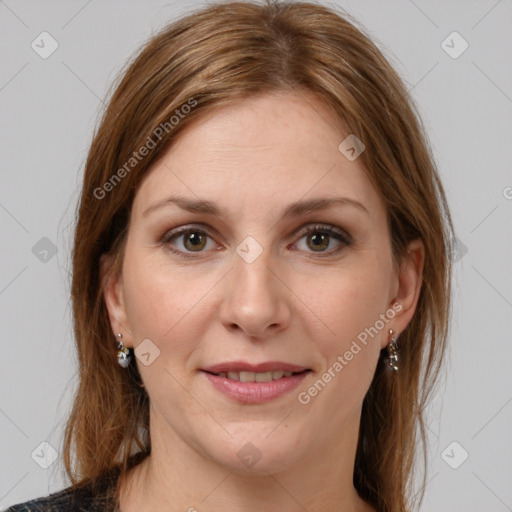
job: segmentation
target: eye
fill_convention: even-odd
[[[302,232],[301,240],[305,238],[306,240],[306,247],[312,250],[304,249],[307,252],[321,253],[321,257],[339,253],[345,246],[350,246],[352,242],[349,235],[343,231],[332,225],[313,225]],[[325,249],[332,245],[333,238],[337,243],[338,247],[327,251]]]
[[[211,239],[209,235],[202,229],[191,227],[183,227],[167,233],[162,237],[161,242],[167,246],[173,252],[185,258],[192,258],[186,253],[198,253],[203,252],[208,243],[208,239]],[[183,249],[174,247],[175,240],[182,239],[179,245],[185,249]],[[213,247],[215,245],[212,241]]]

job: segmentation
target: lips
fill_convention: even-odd
[[[253,364],[241,362],[228,362],[206,367],[202,371],[214,388],[231,399],[246,404],[256,404],[276,399],[296,388],[304,378],[311,370],[303,366],[278,361]]]

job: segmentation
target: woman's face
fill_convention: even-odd
[[[362,401],[371,383],[381,349],[389,343],[388,329],[401,331],[411,318],[416,303],[421,269],[421,246],[411,246],[411,259],[399,273],[394,271],[385,207],[357,160],[350,160],[338,147],[348,135],[330,111],[314,96],[299,93],[261,96],[221,109],[189,127],[143,180],[134,200],[121,275],[111,277],[104,291],[114,332],[122,332],[125,345],[136,348],[136,361],[151,402],[151,435],[154,440],[175,440],[198,455],[237,471],[279,471],[326,453],[348,453],[356,444]]]

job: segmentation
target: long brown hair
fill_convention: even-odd
[[[124,474],[150,453],[149,422],[149,399],[134,363],[127,372],[116,364],[116,347],[102,294],[101,254],[111,254],[117,259],[113,271],[120,269],[132,202],[143,177],[183,129],[218,107],[243,101],[252,95],[281,91],[315,93],[366,146],[360,160],[386,205],[394,259],[400,262],[409,241],[420,237],[426,249],[421,292],[414,316],[400,337],[400,372],[395,376],[386,371],[381,357],[363,405],[353,482],[361,497],[382,512],[405,512],[412,504],[411,481],[416,458],[416,443],[420,439],[426,456],[424,413],[440,370],[448,334],[450,310],[452,220],[420,116],[400,77],[362,28],[346,14],[313,3],[269,1],[265,3],[233,2],[209,6],[169,25],[152,37],[121,75],[95,133],[87,159],[75,233],[72,266],[72,300],[79,369],[79,384],[66,428],[63,453],[66,470],[73,485],[83,485],[115,467]]]

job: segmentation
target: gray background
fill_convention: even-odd
[[[0,219],[2,229],[0,291],[1,330],[0,391],[0,510],[18,502],[50,493],[67,486],[60,461],[45,469],[38,464],[38,454],[49,454],[45,441],[60,451],[63,427],[75,385],[75,357],[72,339],[69,294],[69,259],[74,211],[91,134],[110,84],[125,61],[157,28],[201,2],[125,1],[0,1],[0,57],[1,160]],[[508,0],[453,1],[390,0],[338,1],[338,4],[363,24],[403,77],[420,108],[443,179],[454,218],[459,247],[456,254],[454,310],[449,365],[433,403],[429,420],[430,456],[427,492],[421,511],[512,511],[512,339],[512,235],[511,115],[512,111],[512,2]],[[30,46],[43,30],[49,32],[60,46],[45,60]],[[456,30],[470,46],[455,59],[453,55],[462,49],[462,40],[448,36]]]

